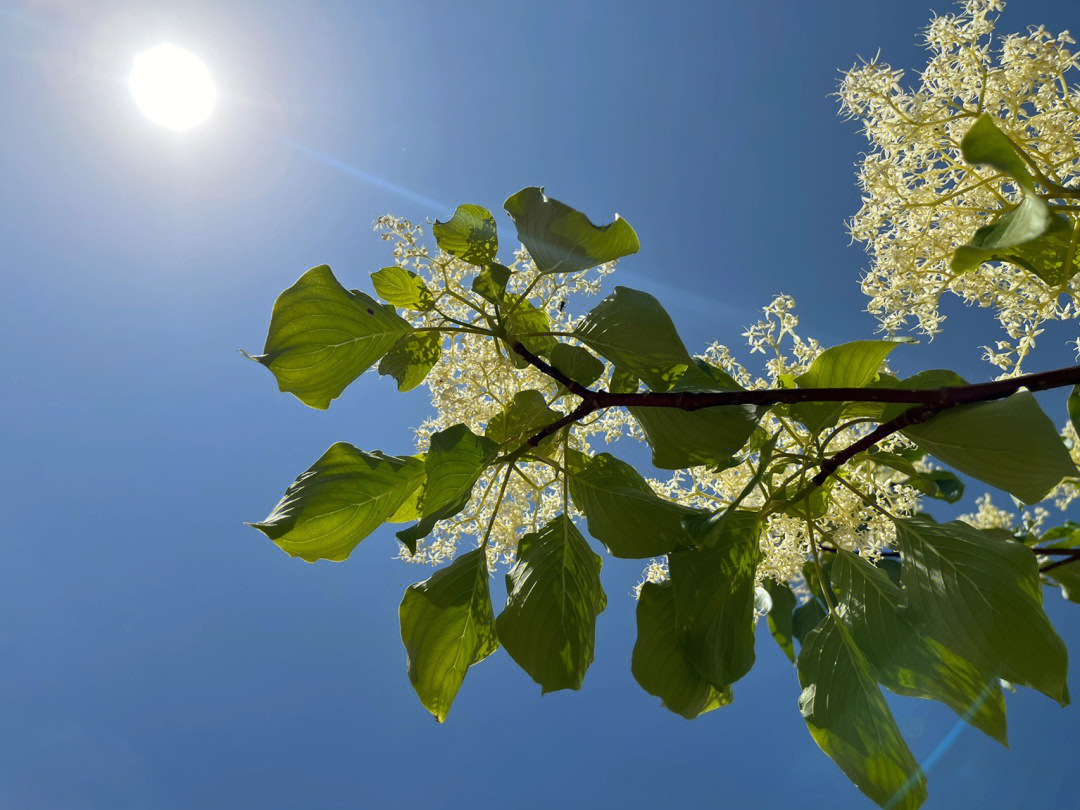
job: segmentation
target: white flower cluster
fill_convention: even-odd
[[[844,75],[838,94],[843,115],[860,119],[870,147],[857,167],[863,205],[848,224],[852,239],[864,243],[872,261],[861,282],[870,299],[869,309],[889,333],[899,332],[914,317],[917,330],[932,336],[941,329],[940,296],[949,291],[969,304],[991,308],[1009,338],[984,349],[986,359],[1006,372],[1016,374],[1047,321],[1080,318],[1080,274],[1053,287],[1020,266],[1002,262],[987,263],[976,271],[955,276],[948,265],[955,248],[968,242],[977,230],[1017,203],[1020,191],[1012,180],[989,166],[969,166],[961,156],[960,141],[980,114],[987,112],[1027,159],[1052,210],[1073,218],[1073,245],[1080,230],[1080,198],[1061,195],[1061,189],[1080,189],[1080,89],[1069,84],[1080,64],[1067,30],[1055,36],[1041,27],[993,39],[994,24],[1003,0],[963,0],[961,13],[934,17],[924,36],[930,59],[915,88],[903,87],[903,73],[873,59],[855,66]]]

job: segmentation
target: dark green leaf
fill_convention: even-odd
[[[396,266],[391,266],[370,274],[376,293],[387,303],[407,309],[419,311],[428,311],[434,306],[434,298],[426,284],[415,272]]]
[[[863,387],[875,381],[882,363],[892,350],[901,344],[893,341],[872,341],[864,340],[838,345],[823,351],[813,362],[807,371],[794,380],[800,388]],[[816,433],[836,423],[845,407],[844,402],[807,402],[792,404],[788,412],[793,418],[803,423],[812,432]]]
[[[816,743],[866,795],[882,807],[916,810],[926,799],[925,776],[906,745],[866,662],[845,626],[830,614],[807,637],[798,659],[799,682],[803,689],[799,699],[800,710]]]
[[[510,655],[542,688],[542,693],[563,689],[579,689],[593,658],[596,616],[606,608],[606,597],[600,583],[601,558],[593,552],[568,516],[561,514],[536,533],[525,535],[519,543],[517,561],[506,577],[508,597],[505,609],[495,622],[499,640]]]
[[[603,374],[604,364],[584,348],[564,343],[557,343],[550,351],[548,355],[549,361],[553,367],[575,382],[585,387],[592,385]]]
[[[903,560],[902,582],[913,617],[917,616],[919,630],[976,666],[1017,684],[1031,686],[1064,704],[1068,702],[1066,687],[1066,649],[1043,611],[1037,563],[1031,549],[1011,540],[998,540],[959,521],[941,524],[922,518],[896,520],[898,546]]]
[[[320,559],[344,561],[358,543],[394,514],[420,486],[424,477],[424,464],[416,458],[387,456],[379,452],[367,453],[345,443],[336,443],[289,487],[279,503],[264,521],[251,524],[289,554],[311,562]]]
[[[426,581],[412,585],[406,591],[399,609],[402,640],[407,653],[409,678],[422,703],[440,723],[444,721],[468,668],[499,648],[490,598],[485,548],[481,547],[458,557],[451,565],[438,571]]]
[[[659,584],[647,582],[642,587],[637,607],[637,635],[632,658],[632,674],[645,691],[660,698],[668,709],[688,719],[728,704],[732,701],[731,687],[727,686],[718,689],[703,678],[686,657],[679,640],[674,591],[670,583]]]
[[[755,512],[740,512],[726,523],[725,530],[711,548],[672,551],[668,556],[671,584],[674,590],[681,646],[689,661],[706,680],[717,686],[730,685],[747,673],[755,661],[753,617],[756,567],[762,556],[759,547],[760,523]]]
[[[673,408],[632,406],[628,409],[639,423],[652,450],[652,465],[662,469],[680,469],[700,465],[731,464],[732,456],[742,448],[753,432],[763,412],[750,405],[731,405],[689,411]],[[689,371],[669,388],[672,393],[691,391],[715,392],[741,390],[735,381],[718,369],[704,368],[695,362],[695,370]]]
[[[421,384],[435,364],[440,360],[442,337],[437,331],[419,331],[404,335],[382,358],[378,367],[379,375],[391,375],[397,382],[397,389],[402,392],[409,391]]]
[[[597,353],[611,361],[626,374],[631,374],[643,380],[653,391],[667,391],[676,381],[685,376],[694,364],[670,318],[655,298],[647,293],[624,287],[616,287],[615,291],[589,312],[575,332],[575,336]]]
[[[606,546],[609,552],[616,557],[637,559],[661,556],[675,549],[692,546],[692,542],[682,526],[682,519],[700,512],[657,496],[647,483],[633,467],[607,453],[587,457],[571,449],[567,459],[569,492],[577,508],[586,516],[589,533]]]
[[[498,247],[496,223],[490,212],[481,206],[466,204],[458,206],[452,219],[444,223],[436,220],[432,227],[432,232],[440,248],[447,253],[474,265],[485,266],[494,261]]]
[[[307,270],[292,287],[284,291],[275,302],[263,354],[253,358],[270,369],[276,377],[281,391],[292,393],[305,404],[323,410],[354,380],[378,360],[412,327],[397,315],[393,307],[383,305],[361,292],[347,290],[341,286],[328,267],[324,265]]]
[[[421,520],[416,524],[396,533],[398,538],[411,552],[415,553],[416,541],[426,536],[438,521],[457,515],[469,501],[474,484],[497,451],[497,445],[488,438],[475,436],[464,424],[458,424],[433,435],[425,460],[426,484],[420,501]]]
[[[549,408],[542,393],[535,390],[524,390],[516,393],[512,402],[507,408],[490,419],[485,430],[485,436],[500,445],[519,444],[525,441],[542,428],[561,418],[562,414]]]
[[[898,694],[941,701],[965,720],[1002,743],[1006,744],[1006,721],[1004,700],[997,676],[975,666],[920,630],[918,617],[903,608],[904,594],[886,573],[850,552],[840,550],[832,567],[832,585],[842,607],[840,614],[879,682]]]
[[[797,603],[794,594],[787,585],[780,584],[771,579],[764,579],[763,584],[771,599],[771,606],[768,613],[767,620],[769,629],[772,636],[786,656],[794,663],[795,657],[793,641],[794,635],[793,614]]]
[[[640,243],[632,227],[617,215],[612,223],[597,227],[582,213],[544,195],[542,188],[528,187],[509,197],[503,205],[515,223],[520,240],[527,249],[541,274],[557,272],[576,272],[635,253],[640,249]]]
[[[1073,387],[1067,400],[1067,412],[1075,433],[1080,438],[1080,384]]]

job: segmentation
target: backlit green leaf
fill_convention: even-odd
[[[441,354],[442,335],[434,331],[419,331],[404,335],[381,359],[378,368],[379,375],[391,375],[397,382],[397,389],[402,392],[409,391],[421,384],[435,364],[439,361]]]
[[[955,251],[951,264],[952,271],[959,274],[978,268],[983,262],[1000,261],[1019,266],[1031,272],[1050,285],[1057,286],[1065,282],[1077,272],[1077,251],[1074,242],[1077,227],[1065,215],[1051,215],[1041,200],[1029,196],[1015,209],[1003,215],[997,220],[978,229],[970,242]]]
[[[680,644],[676,614],[674,590],[670,583],[659,584],[646,582],[642,587],[637,607],[637,635],[632,658],[632,674],[645,691],[660,698],[668,709],[688,719],[728,704],[733,700],[730,686],[716,687],[703,678],[690,662]]]
[[[920,631],[978,667],[1014,683],[1031,686],[1064,704],[1068,702],[1066,687],[1066,649],[1042,609],[1042,595],[1035,556],[1030,549],[1014,541],[997,539],[960,521],[940,524],[924,518],[915,517],[896,521],[898,546],[902,559],[902,582],[912,616],[916,616]]]
[[[543,394],[535,390],[524,390],[516,393],[513,400],[504,411],[499,412],[489,420],[485,430],[485,437],[500,445],[521,444],[545,426],[561,418],[562,414],[548,407]]]
[[[798,659],[798,677],[803,690],[799,700],[800,710],[815,741],[861,791],[882,807],[916,810],[926,799],[925,776],[907,746],[865,660],[846,627],[830,614],[807,637]]]
[[[525,246],[541,274],[557,272],[573,273],[635,253],[640,249],[640,243],[632,227],[617,215],[612,223],[597,227],[582,213],[544,195],[542,188],[528,187],[509,197],[503,205],[515,223],[520,240]]]
[[[594,553],[568,516],[561,514],[536,533],[525,535],[519,543],[516,563],[506,576],[507,604],[495,623],[499,640],[510,655],[546,692],[562,689],[579,689],[593,657],[596,616],[606,608],[606,597],[600,583],[601,558]]]
[[[640,386],[640,380],[633,374],[617,367],[615,367],[612,372],[609,387],[610,392],[615,393],[636,393]]]
[[[481,206],[466,204],[458,206],[453,217],[447,222],[434,221],[432,232],[440,248],[446,252],[471,264],[483,267],[493,262],[497,253],[498,245],[496,222],[490,212]]]
[[[475,436],[463,423],[434,434],[424,461],[426,482],[420,502],[421,519],[416,524],[398,532],[397,537],[414,554],[417,541],[426,536],[438,521],[456,515],[469,502],[474,484],[498,450],[497,445],[488,438]]]
[[[979,668],[921,631],[919,618],[904,608],[904,594],[885,572],[850,552],[839,550],[832,568],[831,581],[841,606],[840,614],[879,682],[898,694],[942,701],[967,722],[1004,744],[1006,740],[1005,704],[997,676]]]
[[[386,302],[402,308],[419,311],[428,311],[434,306],[434,298],[426,284],[416,273],[398,266],[390,266],[371,274],[373,285],[377,294]]]
[[[412,327],[396,313],[392,306],[381,304],[363,293],[343,288],[326,265],[308,269],[292,287],[285,290],[275,302],[263,354],[253,358],[270,369],[277,379],[280,391],[292,393],[305,404],[323,410],[354,380],[378,360]]]
[[[575,332],[575,336],[597,353],[611,361],[626,374],[631,374],[641,379],[654,391],[666,391],[693,366],[693,362],[667,313],[655,298],[647,293],[624,287],[616,287],[615,291],[589,312]]]
[[[485,548],[481,547],[458,557],[452,564],[438,571],[426,581],[412,585],[406,590],[399,609],[402,640],[407,654],[409,678],[422,703],[440,723],[444,721],[469,667],[491,654],[499,646],[490,598]]]
[[[863,387],[875,381],[882,363],[889,354],[900,344],[893,341],[873,341],[865,340],[847,343],[832,347],[819,354],[806,372],[795,379],[799,388]],[[810,430],[816,433],[836,423],[845,407],[844,402],[806,402],[791,405],[789,411],[791,416],[804,424]]]
[[[586,516],[589,534],[605,545],[612,556],[637,559],[661,556],[675,549],[692,546],[692,542],[682,526],[682,519],[700,512],[659,497],[633,467],[607,453],[589,457],[571,449],[568,455],[568,484],[570,494],[577,508]]]
[[[286,552],[310,562],[320,559],[345,560],[358,543],[389,518],[417,491],[424,479],[424,464],[416,458],[387,456],[379,452],[367,453],[345,443],[336,443],[289,487],[279,503],[264,521],[252,524]]]

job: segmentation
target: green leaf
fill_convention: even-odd
[[[497,452],[497,445],[488,438],[475,436],[465,424],[458,424],[433,435],[425,460],[426,483],[421,499],[421,519],[414,525],[397,532],[397,538],[414,554],[416,541],[428,535],[438,521],[456,515],[467,505],[476,481]]]
[[[806,372],[795,379],[799,388],[863,387],[875,381],[883,360],[900,344],[893,341],[875,341],[863,340],[843,344],[827,349],[816,358]],[[816,433],[836,423],[845,408],[845,402],[804,402],[791,405],[789,411],[791,416],[805,425],[812,432]]]
[[[963,482],[953,473],[941,470],[935,470],[918,474],[907,479],[904,483],[925,495],[951,503],[956,503],[962,498],[964,490]]]
[[[667,313],[655,298],[647,293],[620,286],[590,311],[575,331],[575,336],[594,351],[611,361],[626,374],[631,374],[643,380],[653,391],[667,391],[694,366],[693,362]]]
[[[1067,400],[1067,410],[1069,418],[1077,437],[1080,437],[1080,384],[1073,387]]]
[[[1054,547],[1067,548],[1075,548],[1080,546],[1080,523],[1068,519],[1062,525],[1051,528],[1041,535],[1036,542],[1041,543],[1051,543]]]
[[[1062,596],[1069,601],[1080,604],[1080,559],[1055,567],[1046,572],[1045,576],[1049,578],[1059,586]]]
[[[575,382],[585,387],[592,385],[603,374],[604,364],[587,350],[581,347],[563,343],[557,343],[548,354],[548,359],[552,366]]]
[[[661,469],[681,469],[694,466],[722,464],[730,465],[733,455],[745,445],[764,411],[750,405],[730,405],[687,411],[671,408],[633,406],[628,409],[639,423],[652,450],[652,464]],[[689,371],[670,388],[671,393],[694,391],[714,392],[742,390],[737,383],[722,371],[695,363],[694,370]]]
[[[606,546],[614,557],[639,559],[660,556],[676,549],[692,546],[692,542],[682,526],[682,519],[700,512],[659,497],[633,467],[607,453],[589,457],[571,449],[567,457],[569,491],[575,505],[586,517],[589,533]]]
[[[955,469],[1012,494],[1027,503],[1038,503],[1065,477],[1076,474],[1076,469],[1054,425],[1030,392],[1022,391],[1004,399],[951,408],[940,413],[925,422],[904,428],[902,432],[926,451]]]
[[[772,636],[780,648],[792,663],[796,662],[793,641],[794,636],[793,615],[797,602],[793,592],[787,585],[780,584],[771,579],[764,579],[763,584],[771,599],[771,605],[767,617],[768,626]]]
[[[976,121],[965,135],[961,142],[962,155],[967,162],[974,164],[985,164],[1009,175],[1026,189],[1034,189],[1034,179],[1023,160],[1010,140],[998,128],[989,114],[983,113]]]
[[[310,562],[320,559],[340,561],[346,559],[356,545],[395,513],[420,486],[424,478],[424,465],[419,459],[364,452],[347,443],[336,443],[290,486],[269,516],[262,522],[249,524],[263,533],[287,553]]]
[[[557,272],[578,272],[638,252],[640,244],[632,227],[617,215],[612,223],[597,227],[582,213],[544,195],[542,188],[528,186],[505,200],[504,206],[514,222],[520,239],[527,249],[541,274]]]
[[[810,632],[820,625],[827,615],[827,609],[820,599],[813,598],[796,608],[793,612],[792,630],[794,637],[802,647]]]
[[[845,626],[830,614],[807,637],[798,659],[798,677],[803,690],[799,700],[800,710],[815,741],[861,791],[882,807],[916,810],[926,799],[925,776],[907,746],[866,662]]]
[[[503,299],[511,271],[503,265],[495,263],[484,268],[474,279],[471,286],[472,290],[491,303],[496,304],[500,303]]]
[[[617,367],[614,367],[611,376],[609,386],[609,391],[613,393],[636,393],[640,386],[640,380],[633,374]]]
[[[521,444],[545,426],[558,420],[563,414],[549,408],[542,393],[535,390],[524,390],[516,393],[513,400],[507,408],[492,417],[485,428],[485,436],[499,445]],[[546,441],[551,442],[552,436]]]
[[[324,265],[307,270],[294,285],[283,292],[275,302],[263,354],[252,358],[270,369],[277,379],[280,391],[292,393],[309,407],[324,409],[354,380],[378,360],[412,327],[396,314],[392,306],[384,306],[361,292],[346,290],[333,275],[329,267]]]
[[[1006,262],[1024,268],[1052,286],[1062,285],[1077,272],[1076,262],[1075,227],[1071,220],[1063,215],[1052,215],[1039,198],[1027,197],[1018,207],[991,223],[978,229],[969,243],[956,249],[951,264],[952,272],[960,274],[976,269],[985,262],[994,261]]]
[[[717,688],[704,679],[687,658],[680,643],[677,623],[674,590],[670,583],[659,584],[646,582],[642,587],[637,607],[637,635],[632,658],[632,674],[646,692],[660,698],[668,709],[688,719],[728,704],[733,700],[730,686]]]
[[[1054,215],[1047,204],[1035,194],[1035,181],[1022,158],[1010,140],[997,127],[990,115],[982,114],[961,142],[962,155],[970,163],[987,164],[1011,176],[1022,189],[1024,196],[1019,205],[977,231],[969,243],[957,249],[952,260],[952,270],[958,274],[974,269],[985,261],[1006,261],[1028,269],[1050,284],[1059,285],[1073,274],[1072,223],[1065,216]]]
[[[668,556],[671,584],[674,590],[681,647],[694,668],[709,682],[717,686],[730,685],[747,673],[755,661],[753,618],[756,568],[761,558],[759,545],[760,523],[755,512],[740,512],[726,524],[724,531],[711,548],[672,551]]]
[[[434,298],[426,284],[416,273],[398,266],[390,266],[370,274],[376,293],[387,303],[407,309],[419,311],[429,311],[434,305]]]
[[[1031,550],[1018,542],[997,539],[958,521],[942,524],[916,517],[896,521],[898,545],[903,564],[902,582],[912,614],[918,617],[920,631],[973,664],[1017,684],[1030,686],[1066,705],[1066,649],[1044,613],[1036,559]]]
[[[496,224],[493,216],[487,209],[476,205],[465,204],[458,206],[453,217],[447,222],[434,221],[432,232],[440,248],[447,253],[474,265],[485,266],[493,262],[497,254],[498,244]]]
[[[419,331],[404,335],[381,359],[378,368],[379,375],[391,375],[397,382],[397,389],[402,392],[409,391],[421,384],[435,364],[440,360],[442,337],[437,331]]]
[[[606,607],[606,598],[600,580],[601,558],[594,553],[568,516],[562,513],[536,533],[524,535],[519,544],[516,563],[506,576],[507,604],[495,623],[499,640],[510,655],[542,688],[542,693],[563,689],[580,689],[586,672],[593,659],[596,618]]]
[[[547,314],[527,300],[521,300],[521,295],[506,293],[503,297],[499,308],[508,338],[516,340],[536,355],[546,355],[554,349],[558,342],[553,336],[542,334],[551,331],[551,323]],[[525,364],[524,360],[511,350],[511,357],[520,359]]]
[[[451,565],[438,571],[429,579],[411,586],[406,590],[399,609],[402,640],[407,654],[409,678],[423,705],[441,722],[445,720],[468,668],[494,652],[499,646],[490,598],[485,548],[481,547],[458,557]]]
[[[831,574],[832,585],[842,607],[840,614],[879,682],[897,694],[942,701],[963,719],[1006,745],[1006,720],[1004,699],[997,676],[976,666],[921,631],[919,618],[903,608],[904,594],[885,572],[850,552],[838,550]]]

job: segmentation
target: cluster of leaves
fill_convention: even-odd
[[[556,397],[521,389],[480,435],[462,423],[436,433],[423,455],[390,456],[337,443],[297,479],[259,529],[283,550],[305,560],[342,560],[382,523],[409,524],[396,534],[407,549],[464,508],[485,472],[495,467],[505,484],[519,463],[547,464],[562,483],[563,511],[537,530],[524,535],[506,581],[506,605],[496,617],[489,589],[487,539],[406,592],[398,610],[410,679],[423,705],[442,722],[469,668],[501,647],[546,691],[579,688],[593,659],[596,619],[608,603],[600,581],[601,562],[575,520],[615,558],[667,557],[670,577],[641,587],[631,670],[639,685],[688,719],[730,703],[733,685],[752,668],[763,520],[780,511],[806,521],[811,539],[805,579],[812,595],[802,604],[788,585],[765,579],[768,629],[797,668],[802,691],[797,703],[815,741],[865,793],[881,805],[917,808],[926,796],[925,778],[898,730],[881,690],[941,701],[968,722],[1004,744],[1007,735],[1001,679],[1067,703],[1065,648],[1043,611],[1040,570],[1080,602],[1080,526],[1069,523],[1036,536],[980,530],[959,521],[941,523],[924,514],[892,515],[896,547],[880,558],[863,557],[814,532],[824,504],[835,487],[849,488],[882,510],[843,473],[852,460],[902,473],[910,487],[946,503],[956,503],[964,487],[956,474],[917,463],[926,455],[1031,504],[1077,472],[1057,430],[1029,391],[1080,382],[1080,368],[973,386],[950,371],[925,371],[903,380],[880,371],[896,341],[858,341],[827,349],[800,375],[774,390],[745,391],[730,375],[690,355],[664,308],[648,293],[620,287],[582,318],[568,340],[550,330],[546,314],[524,295],[506,292],[511,270],[498,262],[496,220],[484,207],[464,205],[433,231],[442,250],[477,267],[473,291],[491,306],[472,321],[414,328],[397,310],[430,311],[439,296],[418,276],[398,266],[372,274],[377,299],[342,286],[326,266],[310,269],[276,300],[261,363],[272,371],[281,389],[321,409],[375,363],[405,390],[419,384],[438,359],[445,336],[464,330],[495,340],[515,362],[539,369],[560,384]],[[710,512],[662,498],[633,466],[609,454],[580,453],[569,440],[575,424],[596,410],[624,406],[640,426],[660,469],[749,464],[755,472],[742,495]],[[576,272],[638,251],[638,238],[624,219],[600,226],[534,187],[512,195],[504,205],[540,274]],[[964,250],[1041,251],[1022,205]],[[768,410],[816,437],[805,455],[779,454],[758,422]],[[969,156],[1023,175],[991,124],[978,123],[964,149]],[[830,452],[828,439],[857,424],[866,427],[859,441]],[[888,452],[876,444],[899,431],[918,449]],[[1080,423],[1080,390],[1069,399],[1071,419]],[[764,494],[760,506],[746,506],[751,490]]]

